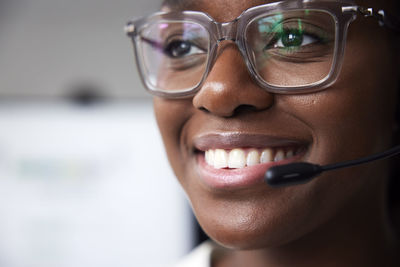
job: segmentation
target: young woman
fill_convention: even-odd
[[[200,225],[215,243],[205,243],[180,266],[274,266],[400,266],[398,242],[388,208],[388,186],[392,168],[388,160],[327,172],[305,184],[275,188],[265,183],[263,177],[269,167],[295,162],[310,162],[324,165],[358,158],[384,151],[395,145],[398,128],[395,114],[398,102],[400,51],[397,21],[387,15],[389,11],[396,12],[397,1],[374,1],[288,0],[279,2],[251,0],[170,0],[164,2],[162,12],[128,24],[127,30],[134,41],[139,69],[147,89],[155,95],[154,102],[155,113],[171,165],[188,196]]]

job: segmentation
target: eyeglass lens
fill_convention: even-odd
[[[142,58],[142,66],[148,81],[154,87],[166,92],[179,91],[184,91],[196,87],[201,80],[205,72],[209,56],[210,38],[208,31],[203,26],[192,22],[166,21],[153,24],[143,30],[140,34],[141,38],[140,47]]]
[[[299,87],[317,83],[325,79],[331,70],[335,51],[335,20],[329,13],[318,10],[296,10],[272,14],[262,15],[251,20],[245,29],[245,47],[248,58],[253,66],[253,70],[264,83],[278,87]],[[176,21],[162,21],[148,25],[141,31],[138,46],[141,55],[140,62],[145,76],[152,87],[165,92],[174,92],[187,91],[197,87],[205,74],[210,54],[210,39],[209,31],[202,25],[194,22]]]

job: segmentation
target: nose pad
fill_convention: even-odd
[[[222,117],[230,117],[245,110],[259,111],[270,108],[273,104],[274,100],[274,95],[259,87],[250,75],[240,52],[234,44],[230,44],[222,47],[218,57],[214,65],[202,87],[193,99],[193,105],[197,108]]]

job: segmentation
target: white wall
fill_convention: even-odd
[[[0,263],[1,267],[111,267],[139,266],[144,267],[164,267],[180,258],[191,246],[191,231],[189,209],[184,196],[169,167],[154,120],[150,101],[132,102],[96,105],[91,107],[81,107],[60,102],[49,103],[9,102],[0,102]]]

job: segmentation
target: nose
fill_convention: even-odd
[[[260,111],[270,108],[274,101],[274,95],[259,87],[252,78],[247,70],[246,65],[237,47],[233,43],[224,47],[220,47],[220,53],[200,91],[193,97],[193,105],[198,109],[223,117],[230,117],[244,110]]]

